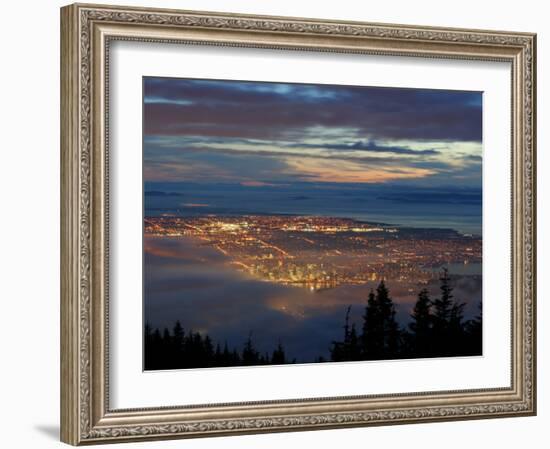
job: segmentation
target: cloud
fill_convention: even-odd
[[[382,162],[387,161],[394,162],[401,159],[410,160],[415,157],[425,160],[430,156],[440,156],[441,151],[433,149],[410,148],[406,146],[380,144],[372,140],[348,142],[339,140],[327,142],[311,143],[311,141],[295,142],[268,140],[229,138],[224,139],[192,136],[188,137],[176,136],[150,136],[145,139],[146,149],[153,147],[167,151],[171,149],[175,150],[172,155],[182,154],[182,152],[210,152],[231,155],[244,154],[270,156],[276,157],[281,156],[289,156],[362,160],[374,162]],[[146,150],[148,154],[153,152]]]
[[[160,97],[148,96],[149,97],[144,97],[144,104],[173,104],[181,106],[187,106],[193,104],[193,102],[189,100],[180,99],[180,100],[176,99],[164,98]]]
[[[360,140],[354,142],[342,144],[329,143],[327,144],[294,144],[291,146],[298,148],[321,148],[338,150],[357,151],[380,153],[390,153],[402,155],[404,154],[411,155],[435,155],[440,154],[438,150],[432,149],[416,150],[406,147],[401,146],[381,145],[377,144],[374,140]]]
[[[145,134],[174,135],[196,135],[224,137],[279,138],[314,127],[337,128],[348,127],[376,139],[427,139],[481,142],[481,93],[476,92],[391,88],[230,81],[146,78],[144,85]]]
[[[294,157],[285,159],[289,168],[298,174],[303,174],[307,176],[307,179],[318,182],[345,183],[384,183],[397,180],[422,178],[434,174],[434,170],[404,166],[371,166],[356,161],[342,160],[316,159],[310,160]]]
[[[247,186],[268,187],[265,183],[282,184],[295,181],[376,183],[399,182],[468,183],[477,184],[481,178],[481,93],[471,92],[413,89],[204,80],[144,78],[144,149],[145,179],[149,181],[232,182]]]
[[[297,143],[284,141],[234,138],[217,138],[197,136],[146,136],[145,141],[145,180],[157,180],[212,182],[233,182],[251,186],[266,182],[282,184],[299,180],[315,182],[384,182],[429,179],[445,182],[451,179],[461,179],[465,182],[477,182],[481,175],[481,168],[478,161],[469,157],[481,152],[481,146],[475,143],[445,142],[430,141],[422,143],[411,141],[391,141],[377,142],[371,139],[352,141],[345,139],[332,139],[328,142],[323,139],[310,139]]]
[[[280,184],[273,183],[262,181],[258,181],[255,180],[251,181],[246,181],[240,182],[240,186],[241,185],[245,187],[277,187],[282,185]]]
[[[472,154],[468,155],[463,156],[468,160],[478,162],[482,162],[482,156],[478,155],[475,155]]]
[[[320,152],[295,149],[268,150],[254,149],[227,149],[214,146],[201,148],[192,147],[184,150],[171,149],[166,152],[159,152],[154,159],[145,159],[145,180],[158,180],[213,182],[237,182],[244,186],[267,186],[299,180],[315,182],[358,182],[362,183],[385,182],[400,179],[422,178],[437,173],[438,167],[424,167],[420,164],[406,164],[403,160],[388,157],[361,155],[333,155],[324,151]],[[260,181],[269,178],[274,182]]]

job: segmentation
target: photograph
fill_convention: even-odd
[[[482,356],[482,236],[483,92],[371,86],[290,83],[144,76],[143,81],[143,365],[145,371],[179,369],[476,356]]]
[[[517,27],[481,4],[449,17],[405,4],[388,15],[357,8],[346,17],[342,7],[309,16],[310,8],[281,11],[202,10],[155,7],[76,4],[61,7],[56,51],[59,57],[59,165],[46,171],[59,174],[59,211],[59,358],[59,375],[60,440],[71,445],[114,443],[304,431],[535,416],[537,411],[537,127],[537,24],[526,11],[513,16],[530,20]],[[44,203],[13,196],[33,215]],[[45,121],[40,139],[56,127]]]

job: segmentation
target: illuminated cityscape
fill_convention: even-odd
[[[195,238],[226,256],[232,266],[260,280],[318,290],[336,287],[343,284],[359,285],[383,279],[388,279],[413,286],[427,283],[438,276],[438,268],[446,265],[480,263],[482,247],[480,238],[470,235],[463,235],[453,230],[443,229],[400,228],[395,226],[362,222],[350,219],[314,216],[262,215],[244,216],[150,217],[145,219],[145,235]]]

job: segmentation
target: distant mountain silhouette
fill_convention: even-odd
[[[145,191],[144,195],[147,196],[168,196],[172,197],[177,196],[184,196],[184,194],[176,192],[172,192],[154,191]]]

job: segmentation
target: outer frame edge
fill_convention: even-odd
[[[61,243],[60,271],[61,293],[60,316],[61,328],[60,351],[61,372],[60,383],[61,404],[60,411],[60,441],[76,446],[80,441],[78,424],[79,376],[78,356],[79,352],[78,329],[78,310],[79,306],[77,269],[78,263],[78,135],[79,131],[78,116],[78,77],[77,44],[79,40],[78,32],[77,7],[71,4],[60,9],[61,34],[60,89],[60,141],[61,177],[60,181],[61,215],[60,239]]]
[[[83,436],[79,418],[81,413],[80,384],[84,373],[90,385],[94,380],[87,378],[87,373],[80,372],[79,356],[82,350],[80,345],[82,336],[79,332],[80,319],[79,262],[80,234],[79,209],[80,199],[79,182],[80,152],[79,145],[80,133],[79,108],[81,103],[79,87],[80,62],[78,57],[81,40],[79,33],[79,16],[82,9],[96,9],[115,12],[140,12],[147,11],[165,13],[289,21],[308,21],[312,23],[363,25],[455,32],[469,32],[490,35],[500,34],[531,40],[533,54],[532,81],[532,157],[533,167],[530,172],[533,178],[530,188],[536,202],[535,189],[536,182],[535,157],[536,117],[535,113],[536,97],[535,79],[536,67],[536,35],[529,33],[504,32],[385,24],[368,24],[360,22],[346,22],[286,17],[258,16],[239,14],[150,9],[104,5],[82,5],[76,4],[62,8],[61,13],[62,20],[61,115],[61,157],[62,163],[61,186],[61,233],[61,272],[62,294],[61,317],[62,326],[61,353],[62,382],[61,433],[62,441],[75,445],[117,442],[203,437],[210,436],[292,431],[423,422],[493,418],[509,416],[533,416],[536,412],[536,357],[530,362],[532,367],[533,398],[526,408],[512,414],[494,412],[469,416],[420,418],[392,419],[373,422],[342,423],[298,425],[280,428],[276,426],[263,428],[259,427],[232,430],[225,432],[208,430],[204,431],[141,435],[124,435],[98,436],[96,432],[99,428],[86,429]],[[536,349],[535,281],[536,255],[534,250],[531,289],[533,304],[532,324],[533,330],[533,357]],[[532,224],[532,244],[536,243],[536,222]],[[523,105],[515,104],[521,111],[524,120],[529,120],[524,113]],[[533,205],[531,219],[536,219],[536,205]]]

